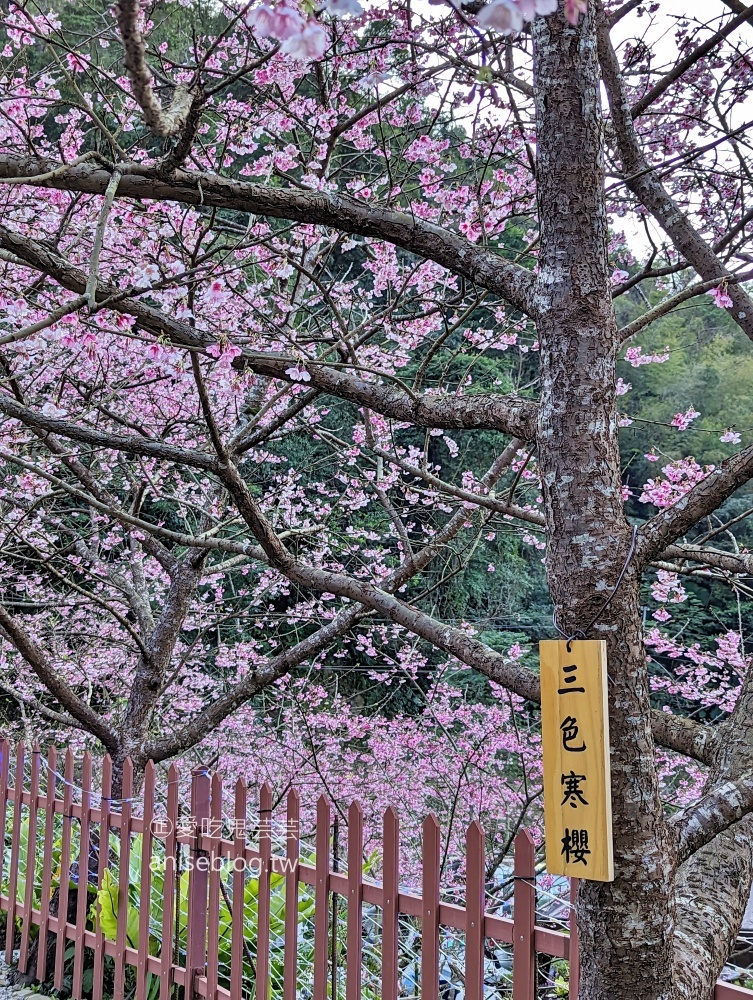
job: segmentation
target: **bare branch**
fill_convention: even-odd
[[[673,69],[660,80],[632,107],[631,114],[633,119],[637,118],[666,91],[669,87],[683,76],[692,66],[711,52],[722,41],[735,30],[753,17],[753,7],[744,9],[739,13],[721,29],[687,55],[684,59],[677,62]]]
[[[618,331],[618,335],[621,343],[623,343],[665,315],[684,302],[718,287],[721,283],[720,279],[714,278],[710,280],[692,284],[673,295],[666,296],[654,307]],[[750,278],[750,273],[744,276],[730,279],[727,284]]]
[[[145,123],[152,133],[159,136],[172,136],[178,134],[185,125],[196,92],[182,84],[176,86],[169,108],[165,110],[153,90],[151,73],[145,61],[145,45],[138,23],[140,4],[137,0],[119,0],[116,10],[118,25],[124,49],[124,63],[133,91],[133,96],[143,112]]]
[[[379,447],[373,447],[369,449],[377,456],[394,465],[411,475],[422,480],[439,491],[467,502],[473,503],[499,514],[508,515],[538,526],[545,526],[544,516],[535,510],[527,510],[518,506],[507,504],[497,499],[496,495],[492,493],[486,494],[475,493],[452,485],[423,469],[416,467]]]
[[[84,294],[89,305],[89,310],[93,312],[96,302],[96,292],[98,277],[99,258],[104,241],[108,219],[120,179],[120,173],[116,168],[113,172],[105,193],[95,234],[88,278]]]
[[[651,710],[651,726],[654,742],[658,745],[705,764],[710,764],[717,749],[719,737],[717,729],[695,722],[687,717],[658,710]]]
[[[653,216],[679,252],[695,269],[704,281],[732,279],[733,275],[724,267],[712,249],[698,233],[687,216],[674,201],[659,179],[656,172],[647,162],[637,135],[625,89],[619,61],[611,41],[605,13],[601,8],[598,31],[598,52],[612,116],[612,121],[627,186]],[[727,291],[734,305],[727,311],[749,338],[753,339],[753,301],[741,286],[731,282]],[[76,169],[89,169],[85,166]]]

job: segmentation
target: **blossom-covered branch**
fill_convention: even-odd
[[[449,230],[411,215],[352,198],[344,194],[273,187],[210,174],[176,170],[168,181],[161,179],[156,171],[134,163],[117,165],[121,174],[117,198],[169,201],[289,220],[306,224],[327,226],[340,231],[386,241],[442,266],[499,295],[526,314],[535,316],[534,276],[527,269],[506,259],[500,252],[474,244]],[[0,158],[0,179],[23,179],[32,187],[36,184],[68,191],[104,195],[110,180],[110,170],[85,162],[58,173],[62,163],[2,154]],[[35,176],[52,173],[48,178],[36,183]]]
[[[351,372],[346,364],[302,361],[296,357],[238,348],[235,354],[235,367],[247,367],[261,375],[294,383],[303,381],[323,391],[369,408],[397,420],[406,420],[421,426],[441,428],[488,428],[529,439],[535,435],[536,403],[526,398],[485,393],[462,396],[431,393],[415,394],[392,381],[387,383],[367,382]],[[96,300],[116,312],[132,316],[147,330],[179,346],[205,351],[216,343],[211,335],[176,319],[103,281],[98,281]],[[0,225],[0,247],[10,250],[31,266],[50,276],[64,288],[79,293],[86,289],[87,274],[40,243],[21,236]]]
[[[673,504],[662,510],[641,527],[637,545],[636,556],[640,566],[644,567],[682,536],[704,517],[712,513],[729,497],[753,477],[753,446],[749,446],[723,462]]]

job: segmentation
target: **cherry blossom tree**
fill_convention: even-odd
[[[735,584],[751,571],[750,555],[730,543],[724,510],[753,477],[753,450],[730,419],[718,430],[719,460],[701,465],[683,451],[682,439],[703,419],[690,399],[679,400],[671,423],[680,443],[637,496],[623,476],[618,429],[631,427],[629,372],[670,358],[650,332],[673,312],[703,303],[753,338],[753,302],[748,295],[750,170],[744,96],[751,80],[750,7],[728,0],[679,17],[641,0],[505,0],[361,5],[354,0],[201,6],[190,1],[73,8],[11,2],[4,7],[0,254],[2,258],[2,626],[5,687],[27,713],[96,738],[120,766],[183,754],[304,663],[313,669],[354,641],[412,676],[412,642],[444,664],[461,664],[492,681],[499,727],[511,725],[504,699],[539,700],[536,670],[433,607],[432,594],[503,532],[545,563],[549,592],[563,634],[606,638],[609,658],[616,877],[613,883],[581,882],[577,901],[583,998],[706,998],[731,949],[753,880],[751,748],[753,702],[743,654],[733,632],[720,635],[715,654],[660,631],[693,575]],[[663,806],[666,750],[705,768],[703,786],[672,816]],[[671,686],[691,701],[707,697],[729,717],[714,727],[651,706]],[[491,442],[486,468],[461,468],[465,445],[477,435]],[[645,633],[640,594],[644,575],[653,583],[659,626]],[[666,685],[649,676],[647,654],[683,663]],[[636,295],[644,307],[619,320]]]

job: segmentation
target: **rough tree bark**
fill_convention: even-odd
[[[615,398],[615,361],[619,341],[609,281],[603,163],[603,132],[593,11],[576,30],[559,15],[534,21],[536,106],[538,145],[537,177],[541,224],[541,243],[537,309],[541,354],[541,395],[537,452],[543,481],[548,539],[547,576],[561,626],[570,632],[587,627],[614,586],[629,551],[631,532],[623,512]],[[632,565],[607,613],[588,636],[605,638],[608,649],[616,876],[613,883],[580,882],[577,904],[582,973],[580,1000],[619,1000],[637,997],[656,1000],[670,996],[672,980],[672,872],[654,757],[638,591],[639,575]]]

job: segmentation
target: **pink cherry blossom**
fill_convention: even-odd
[[[265,4],[251,10],[246,16],[246,24],[260,37],[271,37],[281,41],[292,39],[302,33],[305,27],[305,22],[298,9],[283,0],[272,7]]]
[[[494,0],[488,6],[482,9],[478,16],[478,21],[480,26],[487,29],[492,29],[502,34],[512,34],[520,31],[523,27],[524,20],[521,8],[514,0]]]
[[[221,366],[228,367],[234,359],[242,354],[241,348],[226,341],[221,342],[211,345],[206,348],[208,354],[219,360]]]
[[[714,465],[700,467],[693,457],[689,457],[668,464],[661,469],[666,479],[648,479],[638,500],[643,503],[651,503],[662,509],[670,507],[680,499],[695,485],[707,477],[714,469]]]
[[[651,588],[652,597],[656,600],[665,603],[671,600],[673,603],[681,603],[685,601],[688,595],[681,583],[677,573],[659,569],[656,578],[652,583]]]
[[[725,443],[739,444],[741,440],[741,433],[734,431],[731,427],[726,429],[724,433],[720,438],[720,442]]]
[[[87,69],[89,64],[86,58],[78,54],[69,52],[66,56],[66,60],[69,70],[73,73],[78,73],[83,72]]]
[[[671,422],[671,426],[675,427],[682,431],[686,430],[694,420],[698,418],[701,415],[699,411],[695,411],[691,406],[683,413],[677,413]]]
[[[220,279],[216,279],[210,283],[207,294],[210,299],[221,301],[225,296],[225,287],[224,282]]]
[[[726,286],[720,285],[707,293],[714,298],[715,305],[719,308],[728,309],[733,307],[733,302],[728,293]]]
[[[253,8],[246,14],[245,19],[246,23],[254,32],[259,37],[275,37],[275,30],[277,26],[277,21],[273,7],[263,4],[258,7]]]
[[[586,14],[588,7],[588,0],[565,0],[564,12],[567,19],[571,24],[576,25],[581,14]]]
[[[643,354],[640,346],[627,348],[625,355],[625,360],[633,367],[637,367],[648,364],[655,363],[660,364],[665,362],[669,359],[670,353],[668,345],[663,353]]]
[[[46,416],[54,418],[62,418],[66,416],[66,411],[61,408],[51,401],[46,401],[41,408],[42,413]]]
[[[325,29],[314,21],[310,21],[302,32],[287,38],[281,47],[282,51],[293,58],[301,62],[307,62],[322,58],[329,44],[329,38]]]
[[[494,575],[508,543],[540,571],[546,546],[544,533],[450,495],[369,454],[373,446],[472,493],[514,498],[521,510],[541,514],[544,502],[537,459],[521,448],[499,486],[486,487],[467,431],[416,433],[415,426],[349,405],[338,407],[333,429],[324,396],[311,392],[313,358],[335,351],[333,317],[344,318],[366,381],[403,380],[415,357],[453,325],[462,353],[500,352],[499,373],[483,374],[471,363],[460,387],[440,388],[429,372],[420,393],[506,391],[506,371],[540,347],[535,321],[493,298],[464,321],[464,283],[456,271],[379,239],[323,225],[216,211],[200,186],[198,204],[117,197],[110,210],[99,266],[100,283],[132,293],[139,304],[183,322],[207,351],[197,356],[222,440],[254,441],[243,453],[261,507],[282,531],[301,534],[300,557],[327,571],[350,572],[378,587],[405,555],[402,539],[375,496],[378,485],[418,546],[432,542],[441,523],[459,513],[488,592],[459,627],[471,635],[514,581]],[[448,55],[478,69],[495,61],[482,47],[468,3],[446,0],[426,17],[421,5],[371,3],[366,15],[356,0],[252,0],[254,7],[220,37],[196,38],[198,51],[212,53],[193,77],[172,32],[148,39],[164,79],[211,84],[187,170],[334,198],[351,196],[362,209],[381,204],[505,253],[510,225],[525,228],[532,276],[538,267],[536,179],[527,154],[539,140],[531,101],[519,93],[520,121],[512,121],[502,88],[485,82],[461,95],[473,112],[455,132],[450,109],[437,120],[433,68]],[[215,756],[228,775],[303,786],[305,829],[312,830],[315,796],[325,790],[342,805],[365,795],[367,851],[379,843],[382,808],[398,795],[405,878],[419,877],[420,822],[431,808],[441,813],[448,876],[463,884],[463,825],[479,817],[502,843],[540,784],[540,746],[533,712],[520,736],[512,723],[522,704],[491,683],[491,699],[475,702],[478,685],[446,683],[467,669],[382,618],[365,619],[307,666],[231,716],[195,753]],[[83,308],[34,337],[6,345],[8,366],[43,416],[89,423],[94,405],[103,432],[130,425],[149,438],[200,452],[210,449],[189,353],[127,313]],[[228,555],[210,559],[175,649],[180,674],[160,704],[155,726],[175,733],[231,686],[265,665],[297,629],[332,620],[345,606],[335,593],[298,592],[278,570],[255,559],[247,564]],[[96,35],[78,51],[48,62],[40,42],[61,26],[57,14],[42,15],[15,1],[3,15],[5,54],[3,150],[71,161],[91,149],[91,123],[67,92],[72,73],[89,109],[101,114],[148,172],[157,149],[122,71],[121,44]],[[5,445],[39,464],[39,475],[6,467],[2,510],[8,534],[28,532],[41,558],[92,580],[105,602],[124,603],[116,578],[142,574],[145,605],[162,610],[171,581],[142,544],[145,535],[96,510],[78,514],[101,564],[89,570],[83,552],[58,543],[73,530],[43,473],[58,461],[25,426],[9,418],[4,425]],[[122,622],[5,554],[0,562],[7,591],[25,595],[24,623],[80,690],[96,690],[103,716],[118,721],[140,656]],[[687,640],[695,623],[680,577],[662,569],[653,575],[645,653],[654,658],[653,693],[729,713],[748,665],[738,632]],[[26,185],[2,187],[8,228],[31,238],[60,240],[60,254],[86,273],[101,209],[101,196]],[[710,122],[711,89],[724,75],[709,58],[698,61],[688,85],[678,80],[636,125],[654,163],[675,162]],[[204,478],[146,458],[127,465],[161,501],[153,518],[168,527],[207,513],[224,543],[243,536]],[[713,243],[741,217],[741,200],[720,159],[711,187],[696,155],[660,179]],[[2,334],[42,321],[69,296],[54,281],[30,284],[28,269],[3,259]],[[338,695],[330,669],[353,666],[387,697],[432,672],[425,711],[383,716]],[[670,508],[713,470],[691,458],[663,459],[653,479],[621,485],[622,501]],[[507,36],[559,8],[576,25],[586,0],[491,0],[478,23]],[[632,257],[618,219],[641,222],[635,203],[610,181],[608,259],[613,287],[646,265]],[[656,763],[669,803],[694,794],[701,769],[659,754]],[[86,460],[102,489],[127,496],[115,451],[85,448]],[[658,63],[641,65],[621,41],[628,98],[635,101],[655,83]],[[48,698],[8,642],[0,645],[0,665],[31,699]],[[287,359],[280,379],[257,375],[236,361],[245,353]],[[291,431],[323,446],[328,459],[302,468],[303,450],[285,447]],[[622,354],[632,368],[667,362],[670,349],[630,347]],[[753,84],[749,55],[741,46],[728,72],[741,94]],[[659,448],[678,449],[689,438],[645,438],[645,462],[659,463]],[[703,438],[704,451],[741,442],[731,427]],[[697,29],[673,24],[679,51],[694,51]],[[675,289],[672,275],[640,285],[651,298]],[[102,81],[113,83],[105,105],[89,60],[102,58]],[[514,63],[528,80],[529,39],[522,39]],[[504,660],[534,660],[535,649],[515,643]],[[719,308],[731,308],[729,289],[722,280],[711,294]],[[374,109],[374,88],[406,91]],[[682,263],[669,245],[657,255],[657,267]],[[628,323],[640,297],[616,300]],[[690,408],[674,418],[681,431],[699,417]],[[309,62],[331,58],[317,82]],[[625,396],[632,383],[616,377],[613,392]],[[541,825],[535,800],[524,823]],[[578,29],[566,32],[565,45],[579,44]],[[633,26],[624,20],[618,37],[633,37]],[[485,164],[474,178],[466,165]]]

